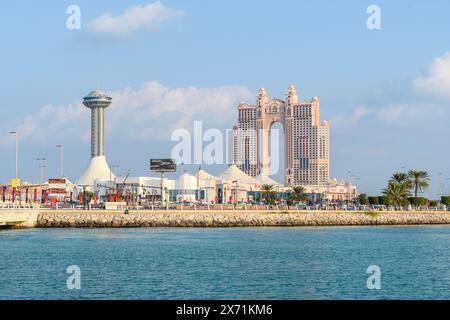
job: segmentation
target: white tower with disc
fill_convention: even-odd
[[[111,168],[108,165],[104,155],[104,112],[106,108],[110,106],[112,102],[112,98],[102,91],[98,90],[94,90],[85,97],[83,99],[83,105],[91,110],[91,159],[89,164],[83,175],[78,179],[77,184],[88,188],[94,186],[95,180],[110,180],[115,178],[114,174],[111,172]]]

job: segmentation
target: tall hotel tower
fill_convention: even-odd
[[[232,143],[232,160],[242,170],[252,176],[269,175],[270,143],[270,133],[272,125],[277,122],[282,124],[284,132],[284,170],[285,182],[286,186],[297,185],[307,186],[314,185],[325,185],[329,180],[329,127],[326,121],[320,123],[319,108],[319,101],[316,96],[310,101],[305,100],[299,101],[295,87],[290,85],[284,101],[279,99],[269,99],[264,88],[260,89],[256,101],[256,106],[241,102],[238,108],[238,124],[234,127]]]
[[[106,108],[110,106],[112,102],[112,98],[108,96],[104,91],[94,90],[85,97],[83,99],[83,105],[91,110],[91,159],[88,167],[83,175],[79,179],[77,183],[86,187],[93,186],[96,180],[108,180],[114,177],[106,161],[104,154],[104,112]]]

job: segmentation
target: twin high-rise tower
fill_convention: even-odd
[[[319,101],[317,97],[313,97],[312,100],[305,100],[299,101],[295,87],[290,85],[284,100],[278,99],[269,99],[264,88],[260,88],[255,105],[242,102],[238,108],[238,124],[234,127],[232,149],[232,160],[242,170],[251,176],[264,175],[269,175],[270,159],[281,155],[275,154],[270,154],[270,135],[272,125],[278,122],[282,124],[284,132],[284,173],[286,185],[325,185],[329,180],[329,127],[326,121],[320,122]]]

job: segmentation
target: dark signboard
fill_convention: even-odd
[[[67,182],[65,178],[56,178],[54,179],[48,179],[48,184],[58,184],[65,185]]]
[[[174,160],[172,159],[151,159],[150,162],[150,171],[155,172],[176,172],[176,165]]]

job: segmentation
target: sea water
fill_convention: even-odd
[[[334,227],[312,228],[240,228],[218,229],[169,228],[141,229],[37,229],[0,231],[0,299],[450,299],[450,226],[413,226],[409,227]],[[379,290],[373,287],[374,275],[379,285]],[[380,273],[375,275],[371,271],[378,266]]]

